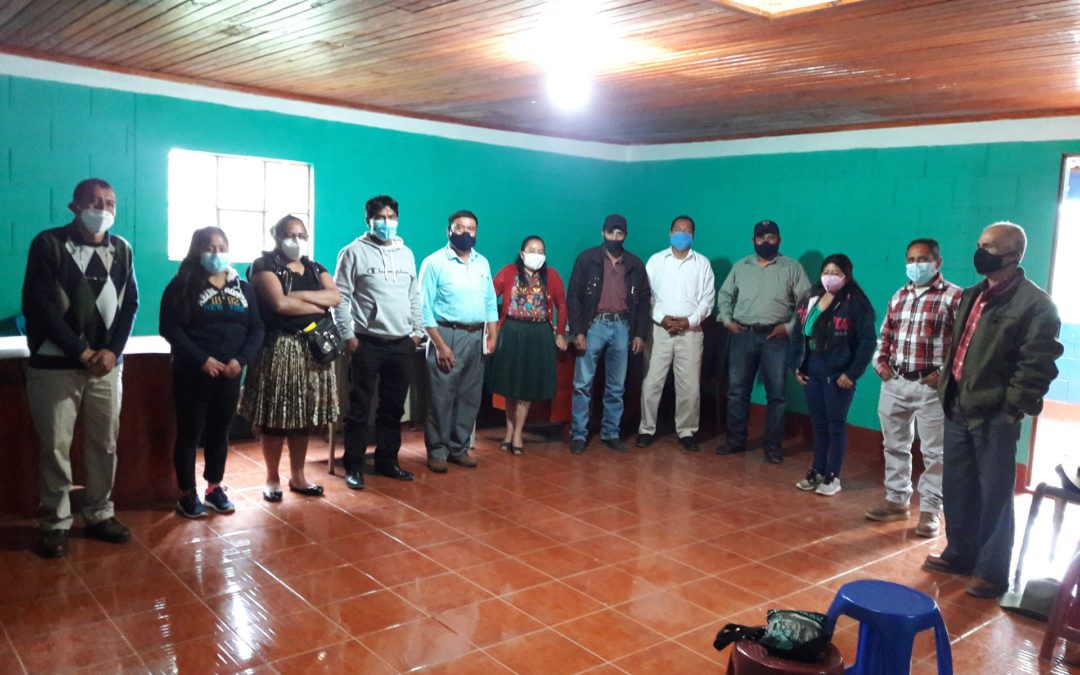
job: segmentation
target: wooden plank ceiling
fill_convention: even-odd
[[[527,0],[0,0],[0,51],[259,92],[481,126],[550,135],[628,143],[688,141],[962,120],[1080,113],[1080,0],[866,0],[815,12],[771,19],[738,11],[709,0],[595,0],[597,23],[584,34],[567,25],[537,45],[537,30],[544,25],[551,3]],[[560,112],[549,101],[538,53],[576,54],[582,43],[596,49],[601,57],[589,103],[577,112]]]

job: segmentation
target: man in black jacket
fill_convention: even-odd
[[[979,238],[974,259],[975,270],[987,279],[963,292],[956,318],[952,344],[942,368],[938,387],[945,414],[942,491],[948,544],[940,556],[931,554],[922,565],[925,570],[973,575],[965,591],[975,598],[997,598],[1007,590],[1014,533],[1013,500],[1016,452],[1023,416],[1040,414],[1044,396],[1058,372],[1054,362],[1064,351],[1057,339],[1060,323],[1054,301],[1026,277],[1019,265],[1028,243],[1022,227],[1002,221],[986,228]]]
[[[612,214],[605,219],[602,230],[603,244],[583,251],[576,260],[569,282],[567,297],[570,330],[575,339],[578,355],[575,368],[570,451],[575,454],[582,454],[586,448],[591,391],[597,365],[603,353],[605,361],[605,387],[601,439],[606,446],[617,452],[626,452],[628,448],[619,440],[628,352],[638,354],[643,350],[650,321],[650,290],[644,265],[639,258],[622,249],[627,233],[627,222],[624,216]]]

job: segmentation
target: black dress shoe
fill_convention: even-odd
[[[619,438],[612,438],[610,439],[602,439],[602,443],[611,450],[620,453],[627,453],[628,449],[625,444],[623,444]]]
[[[584,453],[586,448],[586,441],[582,439],[575,439],[570,442],[570,452],[575,455],[580,455]]]
[[[129,542],[131,537],[129,529],[123,525],[114,516],[103,521],[85,526],[85,532],[87,536],[106,542],[120,544]]]
[[[778,464],[783,463],[784,459],[782,451],[770,450],[765,450],[765,458],[768,463],[774,464]]]
[[[745,451],[744,447],[729,445],[725,445],[717,448],[716,454],[721,455],[728,455],[740,453]]]
[[[362,472],[358,471],[351,471],[346,473],[345,482],[348,488],[355,490],[360,490],[365,488],[364,478]]]
[[[404,470],[396,463],[388,466],[375,466],[375,474],[397,480],[406,481],[410,481],[414,479],[414,473]]]
[[[40,554],[45,558],[53,559],[65,557],[69,550],[69,534],[67,530],[61,529],[51,529],[43,533],[39,544]]]
[[[639,434],[635,443],[635,446],[641,448],[649,447],[655,440],[655,436],[652,434]]]
[[[679,437],[679,444],[688,452],[696,453],[700,451],[700,446],[693,436]]]
[[[323,487],[319,485],[308,485],[304,487],[295,487],[290,481],[289,486],[289,490],[292,492],[301,494],[307,496],[321,496],[325,493]]]

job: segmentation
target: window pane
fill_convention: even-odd
[[[228,237],[230,246],[230,257],[235,262],[250,262],[256,259],[261,253],[263,241],[262,232],[263,216],[261,212],[222,210],[219,215],[220,225]]]
[[[268,162],[266,166],[266,183],[267,199],[266,208],[271,211],[281,211],[295,214],[308,211],[309,205],[309,167],[303,164]]]
[[[186,256],[192,234],[195,230],[203,227],[217,225],[217,211],[212,202],[200,202],[195,200],[177,202],[170,205],[168,211],[169,232],[168,237],[168,254],[170,260],[181,260]]]
[[[264,161],[260,159],[229,157],[218,157],[218,207],[224,209],[232,209],[254,211],[262,211],[264,207]]]
[[[216,197],[216,159],[213,154],[180,150],[172,150],[169,154],[169,169],[168,202],[170,206],[190,203],[213,204]]]

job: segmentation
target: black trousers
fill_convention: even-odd
[[[415,344],[411,338],[385,339],[362,336],[360,348],[351,355],[348,411],[344,419],[344,467],[347,472],[360,472],[368,443],[368,418],[377,378],[379,398],[375,421],[375,466],[387,467],[396,464],[401,444],[401,419],[404,413],[404,404],[412,378]]]
[[[205,464],[203,476],[209,484],[221,482],[224,473],[228,448],[228,436],[240,396],[240,378],[232,379],[223,377],[211,378],[199,370],[173,362],[173,392],[177,423],[177,434],[174,449],[174,464],[179,488],[183,491],[195,489],[195,464],[198,445],[205,429]]]

